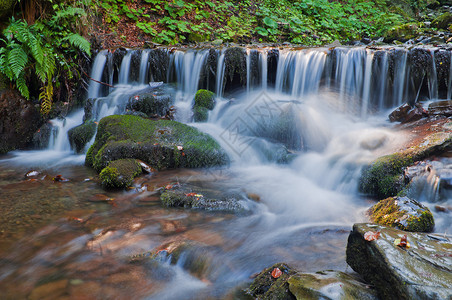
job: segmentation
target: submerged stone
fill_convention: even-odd
[[[390,197],[380,201],[369,209],[368,213],[372,222],[382,225],[393,227],[403,230],[408,231],[429,232],[433,231],[434,225],[434,221],[433,216],[429,209],[415,200],[405,197]]]
[[[452,244],[448,236],[422,233],[412,233],[378,225],[364,224],[355,224],[349,236],[346,253],[347,263],[369,283],[375,286],[381,299],[450,299],[452,295]],[[406,234],[407,240],[410,244],[410,249],[394,245],[394,241]],[[369,231],[380,232],[380,236],[377,240],[371,241],[364,240],[364,234]]]
[[[99,175],[103,186],[107,188],[125,188],[131,185],[135,177],[139,176],[142,172],[142,166],[137,160],[133,159],[119,159],[109,163],[107,167],[102,170]]]
[[[112,161],[123,158],[133,158],[141,160],[158,170],[183,167],[192,168],[215,166],[223,165],[228,163],[228,158],[226,154],[216,141],[209,136],[192,127],[178,122],[167,120],[154,120],[128,115],[113,115],[102,119],[99,124],[95,142],[88,150],[85,161],[86,165],[91,166],[99,172]]]

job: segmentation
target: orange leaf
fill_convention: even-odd
[[[275,279],[280,277],[282,275],[282,271],[278,268],[274,268],[271,274],[274,279],[275,277]]]
[[[191,192],[193,193],[190,193],[184,194],[188,197],[194,196],[197,194],[195,193]]]
[[[168,190],[174,188],[172,187],[174,186],[169,184],[165,186],[165,190],[166,188]]]
[[[379,238],[380,234],[380,232],[375,232],[369,231],[364,234],[364,239],[368,241],[378,240],[377,239]]]

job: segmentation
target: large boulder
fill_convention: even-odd
[[[346,259],[348,264],[367,281],[375,287],[381,299],[452,299],[452,245],[450,238],[439,235],[420,233],[411,233],[388,227],[370,224],[355,224],[349,236],[346,253]],[[400,238],[406,235],[410,247],[402,247],[395,244],[395,240]],[[375,240],[368,241],[364,236],[368,232],[380,232],[379,237]]]
[[[431,26],[440,29],[446,29],[447,31],[448,27],[452,24],[452,12],[445,12],[439,16],[434,20],[433,19]]]
[[[183,167],[192,168],[216,166],[227,164],[229,158],[217,142],[208,135],[201,132],[194,128],[175,121],[165,120],[152,120],[130,115],[114,115],[103,118],[99,123],[96,138],[94,143],[87,152],[85,163],[100,172],[104,168],[112,161],[123,158],[133,158],[141,160],[158,170]]]
[[[405,197],[390,197],[380,201],[368,210],[371,221],[381,225],[389,226],[408,231],[427,232],[433,231],[434,225],[434,221],[433,216],[429,209],[415,200]]]

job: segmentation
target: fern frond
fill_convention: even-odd
[[[5,51],[1,51],[0,58],[0,72],[5,75],[10,79],[8,80],[14,80],[14,74],[9,64],[8,57],[9,50],[8,50],[5,48],[0,49]]]
[[[78,34],[74,33],[72,33],[63,38],[62,40],[68,41],[72,46],[77,48],[91,56],[91,50],[90,43],[83,37]]]
[[[12,36],[22,43],[27,43],[30,31],[26,22],[21,20],[15,20],[13,18],[10,24],[3,32],[4,35],[8,38]]]
[[[38,64],[43,64],[44,54],[44,52],[42,48],[42,43],[40,39],[36,36],[30,33],[28,45],[30,49],[31,54]]]
[[[14,78],[17,79],[22,72],[23,72],[28,61],[28,56],[27,54],[22,47],[19,46],[14,48],[9,51],[8,56],[8,61],[11,69],[14,75]]]
[[[39,98],[41,102],[41,106],[40,111],[41,109],[41,114],[46,115],[50,112],[52,106],[53,90],[53,86],[50,81],[48,84],[42,87],[41,88],[41,92],[39,96]]]
[[[56,65],[55,58],[54,54],[52,49],[48,48],[42,48],[45,50],[44,53],[44,57],[43,62],[44,70],[46,74],[48,82],[49,80],[50,82],[55,72]]]
[[[29,99],[29,90],[27,86],[24,73],[22,72],[16,80],[16,87],[22,95],[23,96],[27,99]]]
[[[57,11],[55,15],[53,16],[51,20],[52,24],[56,24],[57,23],[62,19],[64,19],[68,17],[72,17],[76,16],[78,17],[87,15],[84,9],[77,7],[68,7],[64,9]]]

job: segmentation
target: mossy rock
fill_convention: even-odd
[[[196,92],[194,100],[194,106],[197,107],[203,107],[209,110],[213,109],[215,105],[215,95],[216,94],[211,91],[203,89],[201,89]]]
[[[96,134],[97,125],[94,121],[90,120],[84,123],[84,124],[77,126],[73,128],[68,131],[68,136],[72,149],[74,149],[76,153],[82,153],[85,147],[88,143]]]
[[[407,183],[403,179],[403,170],[407,167],[411,165],[416,161],[422,160],[432,155],[440,154],[452,146],[452,132],[438,132],[429,135],[420,141],[418,145],[409,148],[405,150],[381,157],[362,170],[358,188],[360,192],[382,199],[395,196],[404,189]]]
[[[410,155],[402,153],[396,153],[384,156],[379,158],[369,166],[363,169],[359,184],[359,191],[377,197],[381,199],[396,195],[404,188],[404,182],[402,172],[404,168],[414,163],[414,158]]]
[[[384,37],[385,42],[393,42],[394,40],[398,40],[404,42],[411,39],[415,38],[419,35],[420,25],[420,24],[415,22],[413,23],[408,23],[396,26],[395,26],[389,30],[387,32]]]
[[[446,29],[447,31],[448,27],[452,24],[452,14],[451,12],[447,12],[439,16],[434,20],[432,22],[431,26],[440,29]]]
[[[141,160],[158,170],[183,167],[192,168],[218,166],[227,164],[229,160],[226,154],[216,141],[206,134],[192,127],[175,121],[165,120],[154,120],[128,115],[112,115],[104,118],[100,121],[95,141],[88,151],[85,160],[85,164],[94,168],[99,172],[112,161],[123,158],[133,158]]]
[[[372,222],[383,225],[397,228],[401,230],[416,232],[431,232],[434,228],[434,221],[433,216],[429,209],[418,202],[407,197],[390,197],[380,201],[369,209],[368,213]]]
[[[282,263],[278,263],[266,269],[259,273],[250,286],[246,292],[257,299],[296,299],[289,289],[289,285],[288,281],[291,276],[296,274],[296,271],[292,270],[287,264]],[[283,273],[277,278],[272,277],[272,271],[277,268]]]
[[[119,159],[109,163],[107,167],[102,170],[99,175],[102,185],[106,188],[125,188],[129,186],[133,183],[133,179],[138,176],[142,173],[142,168],[140,164],[137,160],[133,159]]]
[[[195,106],[193,109],[193,120],[196,122],[206,122],[208,119],[208,111],[209,113],[208,108]]]

